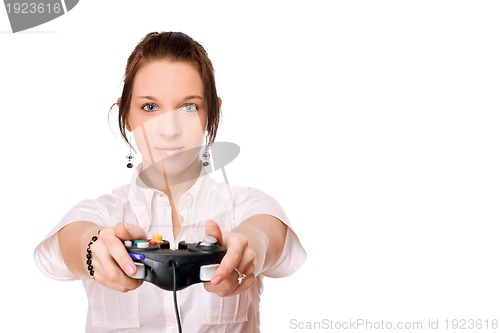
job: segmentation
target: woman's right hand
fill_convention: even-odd
[[[92,263],[95,281],[107,287],[118,291],[125,292],[133,290],[139,287],[143,281],[132,278],[137,270],[133,261],[130,257],[123,243],[126,240],[147,239],[146,235],[143,229],[134,225],[120,223],[113,228],[105,228],[101,229],[98,239],[91,245],[92,257]]]

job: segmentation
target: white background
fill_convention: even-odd
[[[219,92],[223,100],[223,118],[218,140],[238,143],[242,153],[226,169],[230,182],[258,187],[277,198],[287,212],[308,253],[308,261],[294,276],[277,280],[267,279],[261,307],[262,332],[303,332],[290,323],[295,320],[303,324],[325,319],[337,322],[364,319],[374,322],[421,321],[438,320],[442,332],[445,319],[500,319],[500,204],[500,60],[500,5],[495,1],[253,1],[240,4],[229,1],[82,1],[63,17],[21,33],[12,34],[5,10],[0,8],[0,117],[2,123],[0,156],[3,229],[2,326],[24,331],[83,332],[87,301],[80,282],[55,282],[42,275],[33,264],[32,250],[72,205],[85,198],[93,198],[129,181],[131,173],[125,166],[128,149],[119,137],[115,120],[108,124],[107,111],[118,96],[126,59],[135,45],[148,31],[183,31],[204,44],[215,66]]]

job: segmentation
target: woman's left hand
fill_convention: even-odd
[[[213,221],[208,221],[206,228],[206,235],[214,236],[217,240],[219,244],[223,245],[227,248],[227,252],[213,276],[210,282],[204,282],[205,289],[209,292],[212,292],[222,297],[232,296],[240,293],[248,289],[254,285],[256,281],[254,260],[256,256],[255,251],[250,248],[247,237],[241,233],[233,232],[222,232],[218,224]]]

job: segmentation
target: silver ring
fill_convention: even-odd
[[[239,271],[237,268],[234,269],[235,271],[238,275],[237,281],[238,285],[240,285],[244,282],[243,281],[247,276]]]

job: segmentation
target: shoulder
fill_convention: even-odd
[[[250,217],[256,215],[265,214],[274,216],[286,223],[288,223],[288,219],[285,212],[279,202],[271,195],[256,187],[235,185],[237,186],[231,186],[231,195],[233,200],[235,212],[235,217],[237,222],[241,222]]]
[[[131,184],[129,183],[130,184],[126,184],[114,189],[111,193],[103,195],[103,197],[109,196],[113,198],[115,200],[126,201],[128,197],[129,193],[131,189]]]
[[[85,199],[79,202],[69,210],[63,219],[64,222],[81,220],[94,222],[101,225],[105,224],[105,221],[109,221],[111,216],[115,215],[116,210],[119,212],[123,210],[123,206],[126,202],[129,185],[124,185],[112,191],[112,192],[101,195],[95,198]]]
[[[104,207],[113,208],[113,207],[121,205],[128,200],[128,194],[130,190],[130,184],[126,184],[115,189],[108,193],[103,194],[95,198],[83,200],[79,205],[84,204],[92,204]]]
[[[255,187],[235,185],[231,187],[231,192],[233,197],[236,204],[254,203],[258,202],[263,204],[266,202],[273,205],[278,204],[274,197],[267,193],[262,190]]]
[[[201,186],[201,190],[198,194],[204,196],[208,194],[212,196],[217,196],[218,198],[229,199],[236,205],[250,202],[270,200],[275,200],[270,195],[259,189],[254,187],[241,185],[229,184],[215,180],[209,176],[205,176]]]

